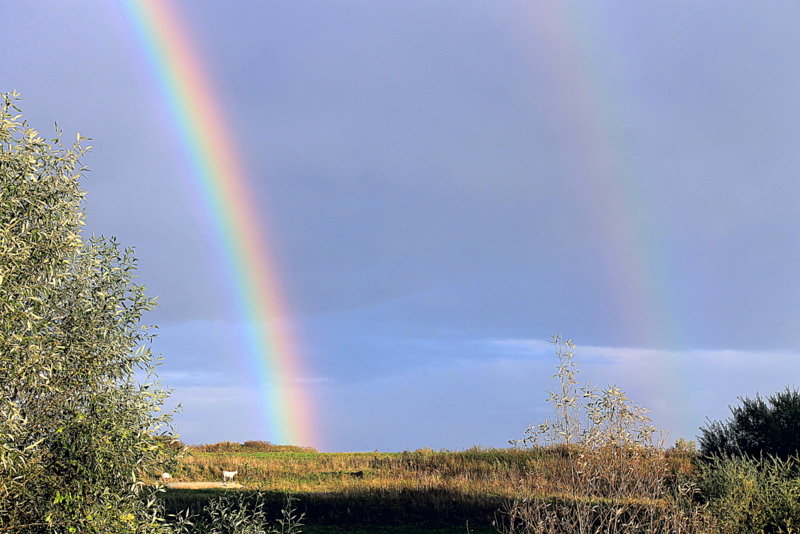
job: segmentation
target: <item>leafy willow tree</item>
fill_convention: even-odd
[[[150,330],[141,324],[142,314],[154,304],[134,282],[135,262],[130,250],[123,249],[113,240],[81,237],[83,223],[80,157],[85,153],[80,135],[73,146],[65,147],[59,137],[48,141],[22,121],[14,104],[19,96],[8,92],[0,102],[0,532],[30,533],[37,532],[153,532],[162,528],[140,477],[156,468],[169,466],[174,452],[164,445],[170,416],[159,411],[166,395],[152,375],[158,359],[149,351]]]
[[[762,399],[758,394],[753,398],[740,398],[741,405],[730,407],[732,417],[727,420],[710,422],[700,429],[699,443],[701,452],[704,456],[714,455],[759,457],[763,455],[770,455],[785,459],[800,454],[800,391],[788,388]]]

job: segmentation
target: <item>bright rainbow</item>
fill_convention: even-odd
[[[236,147],[235,136],[225,120],[221,104],[188,31],[178,14],[171,9],[174,3],[155,0],[121,0],[122,5],[152,68],[192,170],[192,177],[209,217],[228,272],[241,321],[245,324],[245,344],[248,358],[255,370],[269,440],[278,443],[319,446],[314,431],[310,393],[303,390],[304,368],[288,319],[291,315],[281,294],[263,222],[251,200],[254,196],[249,189],[248,176]]]

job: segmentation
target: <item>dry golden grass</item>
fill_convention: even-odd
[[[564,478],[559,474],[567,471],[567,456],[557,447],[526,449],[474,449],[458,452],[423,451],[396,453],[333,453],[299,452],[209,453],[190,449],[173,474],[176,480],[182,482],[221,482],[223,470],[238,470],[237,481],[248,488],[294,494],[317,493],[361,493],[367,491],[438,490],[457,493],[512,498],[557,495],[567,490]],[[629,468],[646,472],[656,469],[677,474],[692,470],[690,458],[686,455],[670,454],[646,459],[633,459]]]
[[[222,490],[259,490],[279,507],[285,494],[294,495],[309,521],[321,524],[382,523],[414,524],[432,521],[488,526],[506,516],[515,524],[530,518],[528,503],[564,503],[568,506],[592,509],[618,509],[616,496],[603,495],[602,489],[614,481],[599,481],[593,488],[576,488],[568,472],[577,452],[560,445],[543,447],[496,449],[473,449],[455,452],[425,450],[397,453],[237,452],[203,452],[191,448],[172,473],[175,477],[164,497],[167,508],[174,512],[189,507],[198,513],[206,501]],[[622,500],[627,509],[651,511],[663,508],[668,503],[660,497],[641,485],[659,472],[663,481],[676,480],[693,471],[692,453],[684,451],[653,451],[653,455],[630,458],[625,455],[617,457],[623,469],[610,469],[640,483],[627,484]],[[243,487],[222,486],[222,470],[238,470],[236,482]],[[510,504],[523,502],[521,507],[509,508]],[[503,516],[498,510],[511,511]]]

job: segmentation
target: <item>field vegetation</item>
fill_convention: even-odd
[[[221,470],[237,470],[245,493],[264,493],[274,511],[278,511],[287,493],[297,498],[295,505],[305,516],[309,529],[320,525],[381,526],[394,525],[409,528],[450,528],[462,533],[468,520],[473,530],[483,528],[493,532],[493,525],[501,526],[504,515],[502,511],[517,499],[534,500],[544,498],[565,497],[570,489],[564,477],[571,454],[567,447],[556,445],[531,448],[482,449],[477,447],[463,451],[443,451],[423,450],[392,453],[320,453],[311,451],[259,452],[235,452],[239,447],[232,447],[233,451],[204,452],[208,447],[190,447],[173,474],[179,486],[182,481],[221,481]],[[189,508],[200,514],[207,500],[236,491],[222,488],[211,491],[171,489],[163,495],[169,512]],[[660,462],[675,481],[696,471],[691,453],[672,449]],[[641,461],[634,467],[643,473],[652,471],[652,462]]]

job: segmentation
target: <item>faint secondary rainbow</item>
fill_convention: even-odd
[[[263,222],[257,214],[246,170],[236,147],[235,135],[225,118],[221,100],[215,93],[200,56],[180,15],[172,9],[175,3],[156,0],[120,0],[154,74],[191,168],[191,175],[209,218],[229,276],[241,321],[245,324],[244,343],[248,358],[256,373],[262,415],[271,442],[319,446],[315,435],[310,392],[304,389],[305,370],[289,321],[291,315],[281,293]]]
[[[593,6],[579,7],[568,2],[535,1],[529,4],[528,29],[534,29],[535,43],[548,51],[548,77],[554,80],[559,88],[559,115],[575,149],[571,171],[582,178],[582,194],[590,201],[588,213],[576,213],[597,229],[602,241],[607,280],[616,292],[616,308],[617,318],[635,344],[643,347],[667,349],[679,341],[676,317],[667,287],[667,267],[653,215],[648,209],[651,204],[642,189],[636,166],[636,159],[627,146],[621,130],[622,121],[618,101],[625,96],[623,80],[614,78],[618,71],[614,55],[604,48],[604,33],[592,18]]]
[[[656,349],[639,353],[653,355],[639,365],[625,367],[624,371],[636,375],[636,381],[657,389],[662,401],[653,414],[659,425],[674,429],[680,427],[678,417],[665,401],[683,389],[682,362],[661,351],[679,347],[681,342],[678,315],[668,289],[671,283],[668,261],[660,241],[661,233],[649,208],[653,205],[642,188],[635,155],[627,145],[622,131],[623,119],[620,102],[625,96],[625,85],[602,24],[594,5],[540,0],[525,4],[526,16],[521,18],[524,46],[548,51],[544,76],[555,81],[559,90],[558,110],[564,130],[575,148],[569,171],[582,178],[580,195],[585,195],[586,213],[574,213],[597,231],[602,256],[597,264],[586,267],[601,269],[615,297],[606,310],[624,331],[625,338],[636,348]]]

